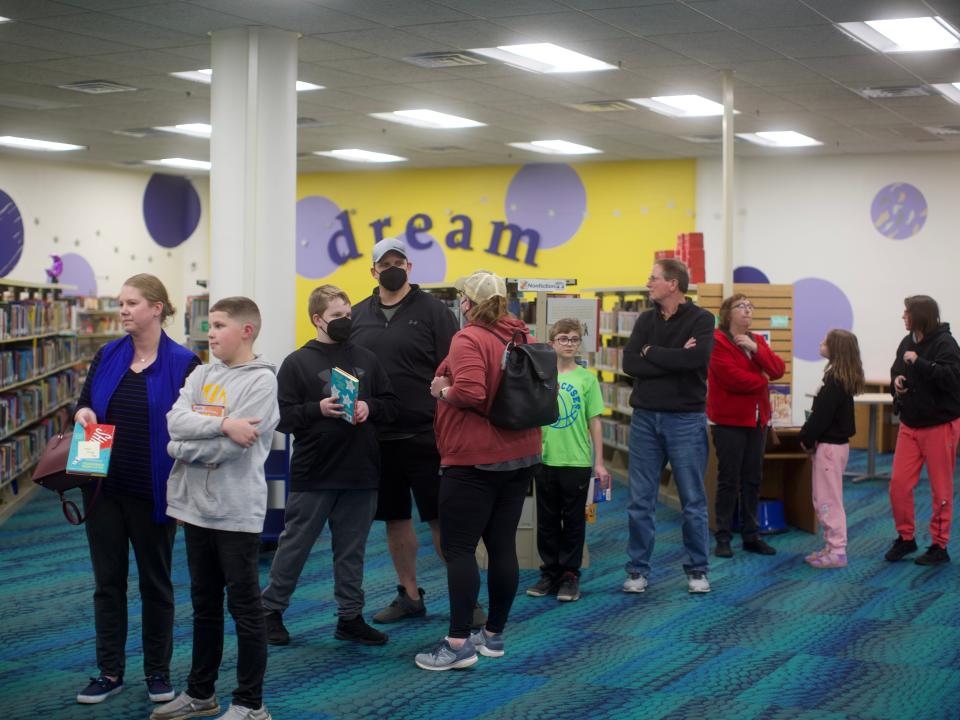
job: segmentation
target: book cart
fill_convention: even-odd
[[[62,297],[62,292],[76,289],[71,286],[0,279],[0,523],[30,498],[36,488],[30,476],[51,435],[70,429],[70,412],[79,395],[81,359],[75,327],[75,300]]]

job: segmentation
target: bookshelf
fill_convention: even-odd
[[[36,487],[29,477],[50,436],[69,427],[71,407],[79,395],[82,358],[77,331],[78,314],[75,299],[62,297],[63,291],[76,289],[70,286],[46,284],[0,279],[0,522],[7,518],[32,495]]]
[[[199,356],[203,363],[209,362],[209,343],[207,334],[209,327],[208,321],[209,307],[209,295],[188,296],[187,301],[187,308],[184,314],[186,342],[187,347]]]

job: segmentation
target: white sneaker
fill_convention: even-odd
[[[271,715],[264,705],[257,709],[253,709],[231,704],[227,712],[217,720],[273,720]]]
[[[645,591],[648,585],[648,581],[646,577],[641,575],[638,573],[630,573],[628,577],[624,582],[622,586],[623,592],[632,593],[641,593]]]
[[[692,571],[687,575],[688,583],[688,593],[707,593],[711,591],[711,587],[705,572],[701,571]]]

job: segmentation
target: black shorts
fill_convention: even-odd
[[[404,520],[412,518],[411,490],[416,503],[421,523],[438,519],[438,503],[440,480],[440,458],[434,434],[429,431],[407,439],[384,441],[380,442],[381,456],[381,471],[376,519],[383,521]]]

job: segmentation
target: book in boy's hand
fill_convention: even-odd
[[[359,390],[359,379],[336,366],[331,375],[332,396],[342,405],[343,419],[352,424],[356,424],[356,406]]]
[[[115,432],[115,426],[104,424],[89,424],[85,427],[79,423],[75,423],[66,470],[67,474],[79,474],[106,477],[108,472],[110,458]]]

